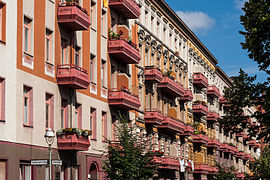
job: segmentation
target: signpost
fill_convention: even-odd
[[[49,164],[49,160],[47,159],[39,159],[35,160],[31,160],[31,165],[34,166],[47,166]],[[63,165],[62,164],[62,160],[52,160],[52,165],[59,166]]]

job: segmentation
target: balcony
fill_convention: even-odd
[[[192,91],[191,91],[187,89],[186,89],[184,94],[181,98],[180,96],[180,101],[186,101],[184,102],[188,101],[192,101],[193,97]]]
[[[240,179],[244,179],[245,178],[245,174],[243,173],[239,173],[239,171],[236,175],[236,177]]]
[[[225,153],[231,153],[231,149],[229,145],[224,143],[222,145],[221,143],[219,150],[224,152]]]
[[[193,137],[193,143],[195,143],[208,144],[209,140],[210,139],[206,136],[208,135],[198,134],[194,134]]]
[[[154,160],[158,165],[158,168],[161,169],[167,169],[174,170],[178,170],[180,166],[179,161],[177,157],[167,156],[160,157],[156,156],[155,155]]]
[[[240,132],[242,133],[238,133],[237,132],[236,137],[243,137],[244,136],[244,132]]]
[[[194,73],[193,76],[193,84],[201,88],[207,88],[208,86],[208,81],[206,77],[201,73]]]
[[[260,144],[258,143],[256,143],[254,147],[256,149],[260,147]]]
[[[220,92],[218,88],[214,85],[210,86],[207,88],[207,95],[210,96],[218,98],[220,97]]]
[[[89,15],[88,15],[87,11],[78,4],[74,2],[68,2],[64,3],[60,3],[58,9],[58,23],[69,29],[73,31],[88,30],[88,29],[90,25]]]
[[[250,140],[249,142],[249,146],[255,146],[256,144],[256,140]]]
[[[108,52],[111,57],[118,59],[121,63],[132,64],[138,64],[140,60],[141,59],[139,50],[131,44],[125,40],[123,39],[109,39],[108,46]]]
[[[185,125],[184,131],[185,132],[180,135],[189,136],[193,135],[194,131],[194,128],[193,127],[189,125]]]
[[[138,4],[133,0],[110,0],[109,2],[109,6],[113,9],[118,13],[121,15],[122,15],[127,19],[138,19],[140,15],[140,9]]]
[[[162,89],[165,93],[171,96],[178,97],[183,96],[185,92],[183,86],[179,83],[175,81],[168,77],[163,77],[162,81],[159,85],[158,83],[158,87]]]
[[[219,114],[213,111],[210,111],[208,115],[207,114],[207,119],[208,121],[212,121],[217,122],[220,117]]]
[[[155,109],[146,109],[145,112],[144,117],[146,125],[147,124],[154,124],[161,125],[163,120],[163,116],[159,110]]]
[[[237,158],[243,158],[244,157],[244,153],[242,152],[238,152],[236,155]]]
[[[146,66],[144,71],[145,81],[146,81],[161,83],[163,78],[161,71],[158,68],[150,66]]]
[[[245,154],[244,152],[243,158],[244,160],[248,160],[251,159],[251,155],[249,154]]]
[[[218,172],[218,168],[216,167],[208,167],[209,173],[210,174],[216,174],[214,173]]]
[[[219,103],[222,104],[226,104],[227,102],[227,101],[224,97],[220,97],[219,99]]]
[[[184,131],[184,127],[185,128],[184,124],[178,120],[175,119],[168,116],[164,116],[162,123],[162,125],[158,126],[160,128],[170,132],[181,133],[185,132]]]
[[[194,167],[194,172],[193,173],[208,174],[209,173],[209,169],[208,165],[202,164],[195,164]]]
[[[236,147],[231,146],[231,153],[235,155],[239,152],[238,148]]]
[[[87,71],[84,69],[78,66],[71,64],[62,64],[64,65],[59,65],[57,68],[57,81],[58,85],[63,85],[76,89],[87,89],[90,83]]]
[[[208,114],[208,109],[207,105],[203,102],[195,102],[194,104],[193,102],[192,110],[193,108],[193,113],[194,113],[207,116]]]
[[[210,139],[208,143],[208,146],[206,147],[215,148],[219,148],[221,144],[220,145],[220,141],[217,139]]]
[[[109,91],[108,99],[109,105],[114,107],[119,108],[123,110],[139,110],[140,106],[140,101],[137,95],[132,94],[128,89],[126,89],[122,88],[121,90],[117,90],[113,89]]]
[[[83,138],[82,136],[78,136],[75,134],[64,134],[59,136],[58,135],[57,140],[58,150],[66,150],[83,151],[88,151],[90,144],[89,138]]]

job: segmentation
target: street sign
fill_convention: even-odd
[[[62,160],[52,160],[52,165],[57,165],[61,166],[62,164]]]
[[[31,160],[31,165],[33,166],[37,166],[48,165],[48,160],[46,159],[42,159],[44,160],[41,159],[39,160]]]

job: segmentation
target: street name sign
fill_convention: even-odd
[[[33,166],[37,166],[48,165],[48,160],[46,159],[42,159],[44,160],[40,159],[38,160],[31,160],[31,165]]]
[[[57,165],[61,166],[62,164],[62,160],[52,160],[52,165]]]

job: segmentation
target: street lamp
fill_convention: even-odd
[[[49,154],[49,180],[51,180],[51,165],[52,167],[51,160],[51,145],[53,144],[55,135],[53,130],[50,128],[49,127],[46,131],[45,135],[44,136],[45,139],[47,144],[48,144]]]

